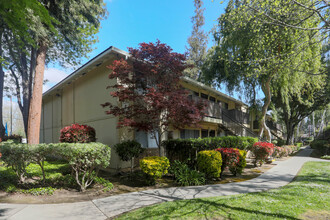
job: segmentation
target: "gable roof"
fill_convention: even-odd
[[[67,85],[79,78],[84,76],[87,72],[94,68],[95,68],[101,64],[109,58],[111,54],[118,54],[126,58],[126,59],[131,55],[127,52],[112,46],[111,46],[93,58],[73,72],[65,78],[51,88],[45,92],[43,94],[43,98],[44,97],[62,89]],[[215,89],[202,83],[192,79],[188,77],[183,77],[182,80],[197,87],[201,88],[216,94],[225,98],[241,105],[247,106],[248,105],[244,103]]]
[[[58,91],[67,85],[79,78],[83,76],[92,69],[98,66],[103,62],[109,58],[111,54],[118,54],[124,56],[126,59],[129,55],[130,57],[129,53],[112,46],[111,46],[93,58],[73,72],[65,78],[45,92],[43,93],[43,97],[49,95],[55,91]]]

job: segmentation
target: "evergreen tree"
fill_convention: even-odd
[[[192,33],[188,40],[189,47],[187,47],[188,55],[187,60],[187,64],[192,67],[185,70],[185,75],[193,79],[200,81],[201,79],[201,69],[203,64],[206,57],[207,43],[208,39],[207,35],[202,28],[204,24],[204,18],[203,13],[205,9],[202,8],[203,4],[202,0],[194,0],[195,11],[195,15],[191,19],[193,24],[193,28]]]

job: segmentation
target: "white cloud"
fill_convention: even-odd
[[[69,75],[65,72],[61,70],[54,68],[48,68],[45,70],[44,79],[45,80],[47,80],[47,82],[43,87],[43,92],[45,92],[51,88],[53,86],[62,80]]]

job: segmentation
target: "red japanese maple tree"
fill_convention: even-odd
[[[158,40],[156,43],[140,43],[138,49],[129,48],[130,56],[129,60],[116,60],[108,67],[112,70],[108,77],[111,79],[116,79],[117,84],[107,87],[115,90],[109,94],[112,96],[118,98],[119,105],[107,102],[101,106],[110,108],[106,113],[119,117],[118,127],[127,127],[151,133],[159,149],[159,154],[163,155],[161,147],[161,141],[164,134],[168,131],[170,126],[176,129],[182,128],[186,126],[197,126],[199,121],[203,118],[204,103],[197,103],[188,97],[188,92],[180,86],[180,79],[183,75],[183,70],[188,67],[185,61],[185,55],[173,52],[171,48]]]

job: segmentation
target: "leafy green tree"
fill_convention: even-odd
[[[220,16],[218,27],[214,34],[216,45],[210,49],[204,69],[204,77],[207,82],[216,84],[220,87],[223,82],[230,91],[236,90],[240,91],[245,90],[247,95],[257,87],[260,87],[265,97],[263,104],[261,113],[259,135],[261,138],[264,134],[270,142],[270,131],[265,122],[265,117],[269,107],[274,89],[271,84],[280,80],[281,84],[275,91],[280,87],[283,96],[302,87],[307,77],[319,73],[320,63],[320,33],[316,30],[304,30],[294,29],[284,26],[274,25],[270,20],[266,20],[261,12],[268,13],[286,20],[289,23],[301,22],[304,26],[308,27],[320,22],[315,16],[306,21],[302,20],[306,12],[297,6],[288,4],[280,4],[280,1],[275,1],[264,4],[259,1],[235,1],[231,0],[228,5],[224,14]],[[253,10],[253,6],[258,3],[258,11]]]
[[[278,112],[279,117],[285,124],[287,133],[287,137],[286,144],[290,145],[294,143],[294,132],[297,127],[302,120],[311,114],[318,109],[322,109],[326,104],[330,102],[330,97],[329,95],[330,91],[326,89],[325,83],[323,79],[326,77],[322,76],[318,77],[314,76],[299,90],[294,93],[285,94],[285,96],[282,95],[281,91],[274,93],[272,101],[274,105],[274,109],[273,110]]]
[[[45,64],[47,55],[57,55],[64,58],[63,61],[73,62],[83,56],[92,50],[91,46],[97,41],[95,35],[98,31],[100,26],[100,20],[105,14],[105,10],[103,0],[60,0],[55,2],[48,0],[40,0],[52,17],[58,22],[54,22],[55,32],[53,32],[45,26],[45,32],[39,32],[39,30],[35,32],[38,44],[38,48],[36,54],[36,62],[33,81],[33,88],[29,110],[28,129],[28,140],[30,144],[34,144],[39,143],[39,138],[41,115],[42,92]],[[52,47],[53,51],[49,51]]]
[[[208,38],[207,33],[204,32],[202,28],[204,24],[204,15],[203,17],[204,8],[202,8],[203,4],[202,0],[194,0],[195,10],[195,15],[191,19],[193,24],[193,28],[192,33],[188,40],[189,47],[187,49],[188,53],[187,62],[192,67],[185,70],[185,75],[196,80],[201,80],[201,69],[206,57],[207,45]]]
[[[7,52],[8,46],[5,41],[8,34],[13,34],[21,37],[15,41],[15,45],[21,45],[25,42],[35,46],[35,40],[31,34],[29,30],[36,29],[38,24],[42,23],[50,28],[48,29],[53,29],[52,20],[47,11],[41,3],[36,0],[2,0],[0,3],[0,100],[0,138],[2,138],[4,134],[4,128],[2,120],[2,105],[4,85],[4,68],[8,69],[8,61],[5,56]]]
[[[59,0],[55,1],[45,0],[38,0],[37,3],[49,15],[51,23],[47,23],[40,19],[35,19],[39,16],[33,16],[31,22],[27,25],[29,36],[17,33],[14,27],[8,26],[8,33],[5,40],[6,49],[8,53],[6,60],[13,76],[16,87],[16,94],[23,116],[29,143],[39,143],[39,137],[41,110],[42,92],[44,69],[46,63],[52,61],[56,61],[63,65],[67,64],[76,65],[80,58],[87,55],[92,49],[92,45],[98,40],[94,35],[98,32],[100,25],[100,21],[105,15],[105,11],[103,0]],[[17,42],[23,42],[18,45]],[[29,39],[33,39],[32,43]]]

